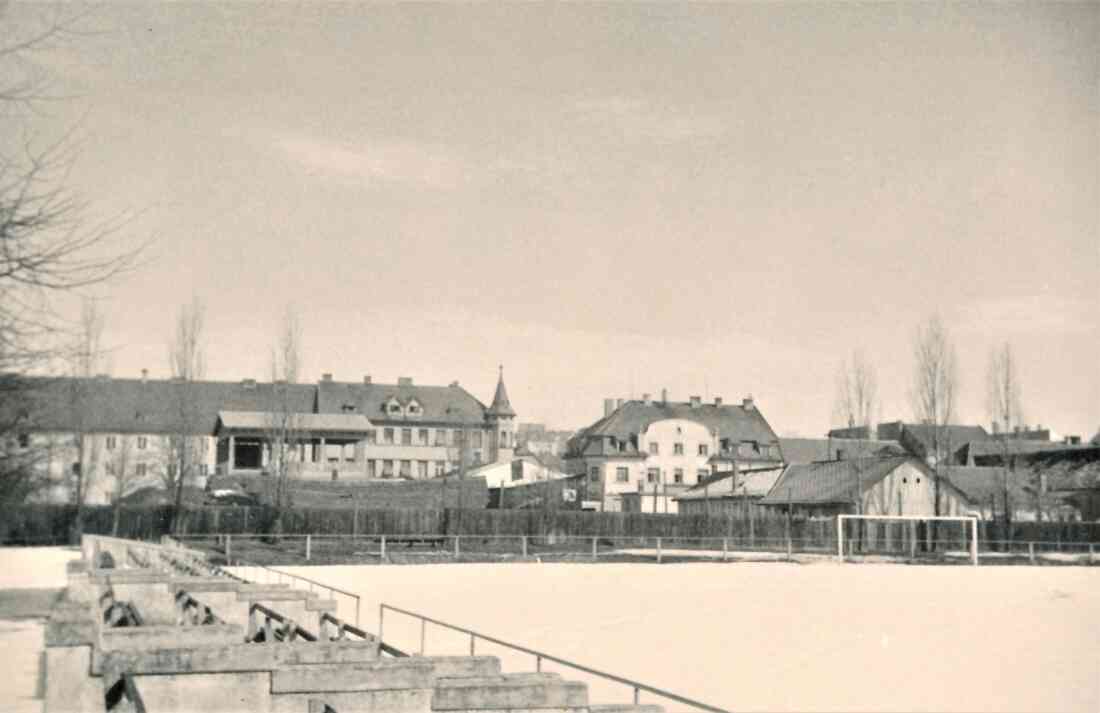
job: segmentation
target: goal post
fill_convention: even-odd
[[[845,526],[848,521],[912,522],[925,522],[946,521],[966,523],[970,526],[963,526],[969,535],[968,540],[970,558],[973,565],[978,565],[978,523],[979,519],[976,515],[958,516],[888,515],[867,515],[839,514],[837,518],[837,557],[839,561],[843,562],[845,558],[845,544],[847,540]]]

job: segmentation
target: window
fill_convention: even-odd
[[[18,434],[18,444],[20,448],[28,448],[30,439],[29,438],[29,434],[23,433]]]
[[[394,475],[394,460],[382,460],[383,466],[382,478],[392,478]]]
[[[508,433],[505,431],[500,431],[500,437],[499,441],[501,447],[506,448],[508,447]]]
[[[600,479],[600,470],[598,466],[592,466],[589,470],[589,478],[590,482],[594,483],[598,483]]]
[[[472,459],[472,464],[476,465],[482,463],[482,452],[479,450],[473,451],[471,461]]]
[[[117,444],[117,440],[116,436],[111,435],[106,437],[106,447],[109,451],[115,449]]]
[[[616,470],[616,482],[629,482],[629,473],[628,468],[624,467],[617,467]]]
[[[401,414],[401,409],[400,404],[395,402],[391,402],[388,406],[387,410],[389,414]]]
[[[417,441],[417,445],[427,446],[429,443],[429,429],[419,429],[417,435],[418,436]]]
[[[198,472],[200,476],[207,476],[209,471],[209,465],[204,463],[198,465]]]
[[[367,444],[376,444],[376,432],[373,428],[365,432],[365,440]]]
[[[660,478],[660,470],[656,468],[651,468],[647,470],[647,482],[652,484],[653,483],[658,483]]]
[[[683,443],[674,443],[674,455],[684,455],[684,448]]]
[[[407,460],[402,460],[400,467],[400,475],[403,477],[411,477],[411,461]]]
[[[107,461],[105,468],[107,474],[113,476],[116,474],[116,470],[115,465],[113,461]]]
[[[147,473],[147,465],[144,463],[137,463],[135,470],[136,475],[140,477],[144,477]]]
[[[676,468],[674,471],[674,483],[679,484],[683,483],[683,468]]]
[[[435,461],[435,473],[436,477],[440,477],[444,475],[445,471],[445,461]]]
[[[147,440],[148,440],[146,436],[139,436],[137,439],[137,446],[139,450],[144,450],[147,446]]]
[[[447,441],[447,431],[444,429],[436,429],[435,445],[440,446],[446,445]]]
[[[394,444],[394,428],[383,428],[383,443],[388,444]]]
[[[407,429],[402,429],[401,436],[401,441],[402,445],[412,445],[412,429],[405,428]]]
[[[414,402],[408,405],[407,410],[410,415],[420,415],[421,410],[418,404]]]
[[[649,445],[649,453],[653,455],[659,455],[659,444],[656,442],[651,442]]]
[[[428,479],[428,461],[423,461],[423,460],[418,462],[418,470],[417,477],[423,479]]]
[[[698,456],[708,456],[708,444],[700,443],[698,446]]]
[[[463,431],[460,429],[454,429],[452,433],[452,445],[460,445],[464,442]]]
[[[706,479],[710,475],[710,471],[706,469],[698,469],[697,474],[697,480],[700,482]]]
[[[367,460],[367,474],[368,478],[373,478],[377,477],[377,469],[375,460]]]
[[[481,448],[483,445],[483,434],[481,430],[477,430],[472,432],[472,448]]]

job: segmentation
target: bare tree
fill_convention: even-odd
[[[168,355],[173,381],[173,407],[174,425],[173,432],[166,437],[163,450],[166,460],[162,476],[166,490],[174,498],[170,531],[178,532],[182,524],[182,502],[185,483],[193,477],[200,462],[206,441],[203,435],[201,405],[195,385],[205,374],[205,351],[204,346],[205,308],[198,296],[193,296],[191,302],[181,307],[177,316],[174,335],[169,344]]]
[[[877,375],[873,365],[868,361],[860,350],[854,350],[850,358],[842,362],[837,374],[836,394],[834,404],[834,415],[850,428],[859,427],[867,429],[868,437],[875,424],[874,420],[878,409],[878,398]]]
[[[273,402],[265,418],[265,441],[269,455],[268,472],[271,479],[270,490],[272,494],[273,517],[270,527],[276,535],[282,531],[285,512],[292,506],[292,481],[299,463],[301,440],[301,417],[293,400],[292,385],[298,382],[301,358],[302,329],[297,313],[293,306],[287,306],[280,334],[271,355],[271,373],[273,385]]]
[[[95,301],[86,297],[82,302],[81,314],[76,335],[68,356],[70,364],[69,396],[74,425],[72,436],[72,443],[76,458],[68,474],[70,482],[70,500],[77,508],[72,530],[73,542],[79,542],[83,529],[86,506],[89,492],[97,480],[101,449],[101,438],[93,430],[97,406],[95,399],[97,386],[95,381],[103,357],[102,338],[104,319]]]
[[[938,315],[934,315],[917,328],[914,344],[914,370],[911,396],[914,415],[919,422],[932,426],[932,454],[925,454],[935,472],[933,487],[933,515],[941,515],[942,486],[941,481],[945,474],[944,468],[952,450],[950,426],[955,414],[958,385],[956,352],[949,333]],[[932,526],[933,534],[936,529],[933,521]]]
[[[51,78],[35,55],[71,40],[88,13],[66,6],[0,4],[0,18],[5,33],[0,43],[0,375],[0,412],[0,493],[7,497],[25,496],[37,490],[43,455],[33,442],[13,449],[5,444],[23,441],[28,430],[33,430],[36,390],[44,382],[26,378],[27,374],[54,370],[68,360],[67,345],[80,330],[58,316],[57,297],[101,284],[137,266],[145,245],[134,245],[119,235],[127,219],[123,216],[92,224],[84,219],[86,204],[65,185],[75,156],[71,132],[59,137],[46,138],[33,126],[43,102],[64,98],[51,86]]]
[[[108,464],[109,472],[113,477],[110,497],[113,513],[112,535],[117,536],[119,532],[122,500],[129,492],[135,483],[139,480],[134,465],[134,438],[126,434],[119,437],[117,450],[115,455]]]
[[[987,370],[987,416],[998,438],[1001,453],[1003,518],[1006,528],[1006,537],[1010,532],[1012,507],[1011,494],[1017,475],[1017,445],[1011,437],[1014,429],[1024,423],[1022,403],[1022,390],[1016,367],[1015,357],[1011,344],[1005,343],[991,350]]]

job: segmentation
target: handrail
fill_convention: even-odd
[[[557,663],[583,672],[619,683],[633,688],[634,696],[634,703],[638,704],[639,692],[643,691],[702,710],[717,713],[729,713],[727,710],[703,703],[672,692],[589,667],[536,650],[501,640],[469,629],[444,622],[424,615],[387,604],[381,603],[379,609],[379,637],[382,637],[384,612],[388,610],[421,620],[421,646],[420,655],[424,654],[426,622],[471,636],[470,645],[472,655],[475,639],[480,639],[536,657],[537,668],[541,671],[541,664],[543,659]]]
[[[245,560],[235,559],[233,566],[252,568],[258,568],[275,574],[280,578],[285,577],[306,582],[309,586],[309,591],[312,592],[314,586],[327,590],[331,594],[338,593],[353,600],[355,604],[355,622],[357,627],[360,622],[360,596],[355,593],[299,575],[265,565],[252,563]]]
[[[259,603],[253,603],[249,609],[250,623],[253,612],[258,611],[263,614],[270,620],[276,621],[288,627],[289,631],[284,634],[292,640],[296,635],[308,641],[313,642],[317,642],[317,637],[302,627],[291,619]]]
[[[337,639],[343,639],[343,632],[347,632],[366,640],[374,640],[378,641],[380,651],[395,657],[407,657],[410,655],[403,651],[383,642],[380,638],[376,637],[353,625],[347,623],[335,616],[327,612],[321,614],[322,636],[324,633],[324,627],[326,623],[330,623],[337,627],[339,634]]]

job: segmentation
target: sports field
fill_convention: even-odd
[[[821,564],[754,563],[720,564],[461,564],[306,567],[284,568],[361,594],[364,629],[377,630],[378,603],[385,602],[734,710],[1049,711],[1100,711],[1100,569],[1083,567],[909,566],[890,564]],[[419,650],[420,626],[387,613],[386,640],[411,652]],[[427,626],[427,653],[461,653],[469,651],[469,638]],[[627,701],[630,691],[618,685],[591,684],[593,702]],[[507,670],[535,670],[532,657],[502,655]],[[478,644],[478,653],[499,653],[495,646]]]

